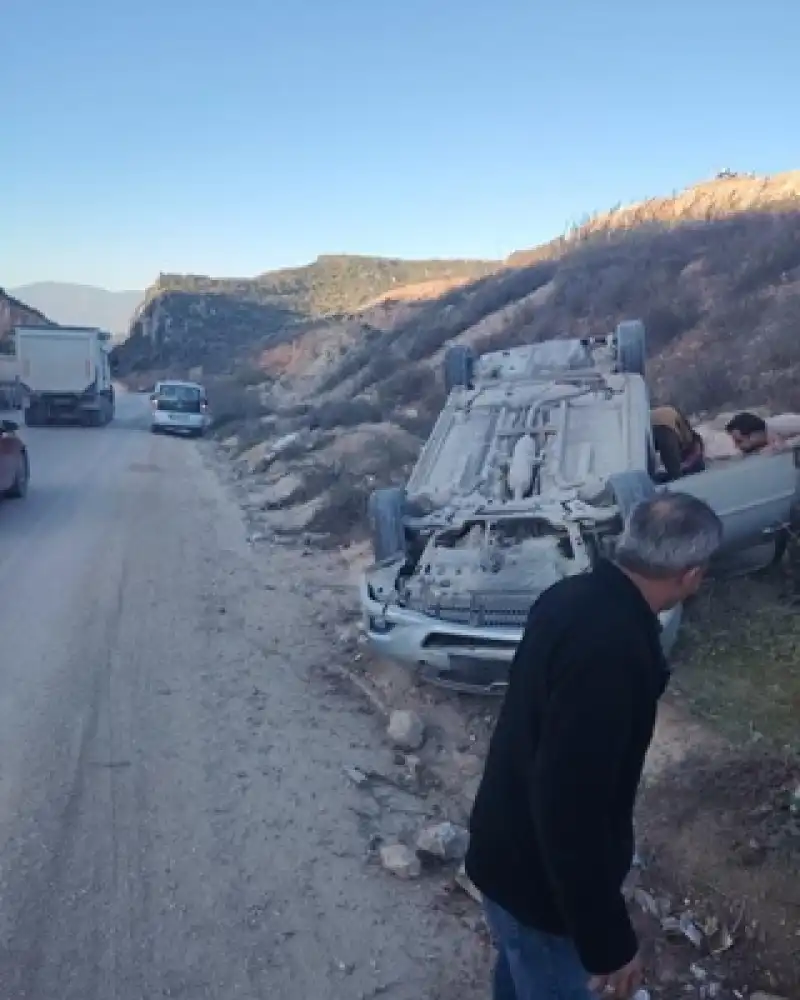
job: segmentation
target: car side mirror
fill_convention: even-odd
[[[11,420],[3,419],[0,423],[0,433],[15,433],[19,428],[19,424]]]
[[[157,397],[157,393],[150,393],[149,398],[151,402],[156,401]]]

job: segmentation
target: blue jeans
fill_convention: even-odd
[[[567,938],[545,934],[522,925],[502,908],[484,898],[485,911],[498,956],[493,978],[493,1000],[596,1000],[596,995],[588,989],[589,976],[583,967],[573,943]]]

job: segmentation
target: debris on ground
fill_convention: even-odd
[[[404,844],[391,844],[380,847],[380,857],[383,867],[396,877],[407,880],[417,878],[421,873],[421,863],[416,854]]]
[[[397,749],[408,751],[415,751],[422,747],[425,737],[425,728],[422,719],[412,710],[396,710],[391,712],[387,732],[388,738]]]
[[[469,841],[469,835],[468,830],[448,821],[424,828],[419,834],[416,841],[416,846],[418,854],[445,862],[456,861],[462,861],[465,857]]]
[[[471,898],[480,905],[482,905],[482,897],[480,892],[474,884],[467,873],[463,863],[457,873],[454,880],[456,885]]]

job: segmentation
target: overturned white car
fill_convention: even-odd
[[[476,357],[465,346],[452,347],[444,360],[448,399],[405,488],[376,490],[369,507],[375,561],[362,577],[361,596],[366,632],[374,647],[390,657],[413,665],[430,682],[467,692],[498,693],[506,688],[507,670],[534,599],[560,578],[588,570],[596,559],[611,552],[625,516],[635,503],[659,490],[652,479],[657,463],[652,441],[649,398],[645,377],[645,332],[642,322],[630,321],[608,336],[546,342]],[[797,454],[753,457],[689,477],[671,486],[708,500],[725,523],[725,550],[757,545],[780,546],[798,490]],[[669,650],[677,636],[681,608],[662,615],[664,649]]]

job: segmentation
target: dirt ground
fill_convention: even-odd
[[[665,701],[650,756],[638,820],[642,863],[632,874],[628,893],[649,962],[649,987],[652,998],[741,998],[760,990],[790,1000],[800,997],[800,969],[794,957],[800,947],[800,780],[800,768],[787,747],[796,742],[800,685],[794,639],[798,625],[783,599],[783,582],[770,578],[710,586],[689,613],[671,694]],[[289,573],[296,574],[333,651],[328,666],[338,690],[359,692],[378,716],[398,707],[415,709],[426,722],[428,739],[420,755],[420,773],[433,813],[463,824],[468,816],[498,706],[496,700],[462,697],[419,685],[405,668],[374,658],[361,635],[355,588],[358,571],[369,555],[362,544],[334,552],[319,549],[312,538],[282,539],[279,545]],[[491,955],[477,904],[453,887],[452,872],[421,876],[432,906],[474,931],[476,950],[468,967],[443,969],[435,998],[488,996],[488,972]],[[251,512],[253,544],[268,550],[277,543],[267,514]],[[247,487],[221,459],[213,460],[241,501],[247,498]],[[403,884],[395,892],[417,891]]]

